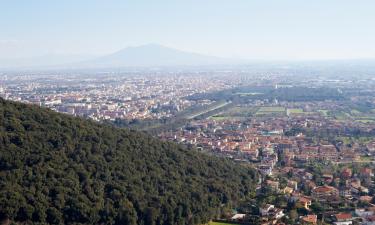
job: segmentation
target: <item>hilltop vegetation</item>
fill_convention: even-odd
[[[23,222],[30,224],[150,224],[201,224],[220,214],[222,209],[249,195],[254,189],[255,171],[239,166],[228,160],[212,157],[170,142],[163,142],[143,133],[122,129],[60,114],[34,106],[11,102],[0,99],[0,221]]]

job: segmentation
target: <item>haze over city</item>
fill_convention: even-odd
[[[374,1],[368,0],[357,2],[348,0],[316,1],[302,1],[292,0],[278,1],[274,0],[262,1],[225,1],[221,0],[197,1],[109,1],[43,1],[36,1],[2,1],[0,9],[0,58],[5,63],[12,64],[12,59],[55,59],[54,63],[80,61],[113,53],[123,48],[154,43],[185,51],[220,57],[251,60],[313,60],[336,59],[374,59],[375,49],[373,43],[375,32],[372,28],[375,18],[373,11],[375,5]]]

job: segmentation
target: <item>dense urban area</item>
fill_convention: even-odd
[[[180,143],[206,153],[230,159],[246,167],[257,169],[259,177],[256,187],[249,198],[223,212],[211,224],[231,223],[238,224],[375,224],[375,185],[374,181],[375,139],[375,79],[366,73],[353,75],[343,74],[337,75],[327,74],[322,71],[296,70],[254,70],[250,68],[213,70],[160,70],[92,73],[88,72],[61,72],[53,74],[19,72],[15,74],[5,73],[0,76],[0,98],[46,107],[51,110],[121,127],[145,131],[162,139]]]

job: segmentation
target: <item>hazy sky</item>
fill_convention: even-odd
[[[0,58],[22,57],[49,54],[93,54],[97,55],[109,53],[125,47],[150,43],[157,43],[184,50],[219,56],[253,59],[311,59],[344,58],[375,58],[375,0],[184,0],[147,0],[117,0],[4,0],[0,0]]]

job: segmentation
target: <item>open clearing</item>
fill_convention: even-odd
[[[209,225],[239,225],[237,224],[231,223],[217,222],[210,222]]]
[[[260,107],[258,111],[257,110],[256,115],[261,115],[278,114],[282,114],[286,112],[284,111],[286,111],[284,107]]]
[[[296,114],[300,114],[304,113],[303,109],[297,108],[289,108],[291,109],[287,109],[288,114],[289,113]]]

